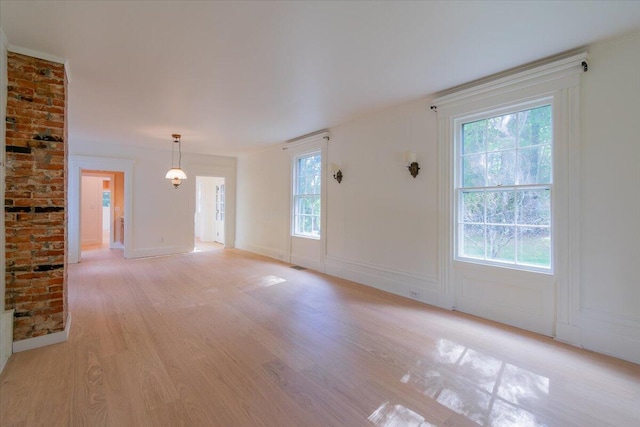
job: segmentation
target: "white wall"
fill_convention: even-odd
[[[582,76],[580,105],[581,117],[581,139],[579,152],[569,153],[580,158],[580,241],[569,241],[569,249],[580,254],[569,297],[556,312],[570,313],[568,329],[562,331],[563,339],[577,345],[640,363],[640,194],[640,34],[590,48],[589,71]],[[438,247],[450,237],[438,234],[438,204],[437,127],[435,114],[429,109],[429,99],[423,98],[330,129],[327,161],[339,164],[344,174],[343,184],[327,179],[327,251],[324,262],[325,272],[371,286],[445,307],[450,307],[442,286],[443,271],[438,271]],[[289,254],[289,158],[278,148],[240,157],[238,168],[238,247],[286,261]],[[404,150],[416,151],[421,168],[418,178],[412,179],[402,161]]]
[[[324,265],[315,269],[407,296],[411,290],[419,294],[418,299],[425,298],[437,289],[437,199],[436,116],[430,111],[428,99],[421,99],[331,129],[326,164],[337,163],[343,172],[343,182],[339,184],[327,173],[324,182],[327,193],[326,233],[327,245]],[[286,261],[290,258],[289,224],[291,163],[289,155],[279,146],[269,150],[240,157],[238,169],[238,247]],[[411,177],[402,156],[407,149],[416,152],[421,168],[418,178]]]
[[[290,157],[280,146],[273,149],[241,157],[238,162],[237,221],[238,227],[236,243],[237,247],[285,261],[289,261],[289,217],[290,189],[289,185],[290,175]]]
[[[583,78],[581,97],[581,182],[580,285],[574,299],[576,315],[573,322],[581,329],[581,343],[587,347],[640,363],[640,84],[640,33],[634,36],[590,48],[590,68]]]
[[[194,243],[195,183],[195,175],[208,175],[225,177],[227,184],[227,208],[230,218],[235,218],[235,158],[216,156],[183,154],[182,166],[189,177],[176,190],[164,176],[171,165],[171,140],[167,137],[167,151],[144,149],[132,146],[121,146],[114,144],[91,144],[71,141],[69,149],[72,163],[75,157],[125,159],[133,161],[133,180],[131,184],[132,206],[125,205],[125,211],[130,210],[129,230],[126,234],[125,243],[129,257],[151,256],[191,251]],[[233,247],[235,231],[235,221],[227,221],[227,247]],[[75,207],[71,205],[74,196],[70,193],[70,209]],[[70,223],[70,228],[78,225]]]
[[[407,289],[402,289],[403,284],[410,283],[419,288],[432,289],[436,282],[437,270],[437,161],[436,118],[429,108],[429,99],[421,99],[331,129],[328,161],[339,165],[344,175],[341,185],[331,178],[328,187],[328,230],[327,253],[328,271],[353,277],[363,270],[374,280],[384,276],[390,279],[383,288],[408,296]],[[411,176],[402,156],[408,150],[415,152],[421,169],[416,179]]]

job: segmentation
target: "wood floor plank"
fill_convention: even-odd
[[[464,314],[442,310],[313,271],[297,271],[283,263],[238,250],[222,250],[125,261],[120,252],[109,250],[86,251],[80,264],[69,266],[69,306],[74,319],[68,342],[12,355],[0,378],[0,426],[67,425],[116,426],[276,426],[443,426],[498,425],[582,427],[640,426],[640,366],[565,345],[544,337]]]

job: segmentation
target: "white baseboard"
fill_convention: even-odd
[[[281,251],[274,249],[251,244],[246,242],[237,241],[235,246],[239,249],[265,256],[286,262],[299,265],[334,276],[368,286],[394,294],[413,299],[449,310],[453,308],[453,299],[447,296],[441,291],[441,287],[436,277],[423,276],[409,272],[352,261],[330,256],[325,257],[324,263],[313,259],[291,256]]]
[[[397,295],[414,299],[432,305],[447,309],[453,309],[452,300],[441,291],[441,287],[436,277],[423,276],[413,273],[339,258],[327,256],[325,262],[325,273],[352,281]]]
[[[120,242],[119,241],[117,242],[110,242],[109,247],[111,249],[124,249],[124,245]]]
[[[612,356],[618,358],[640,364],[640,323],[634,322],[621,321],[620,316],[612,315],[607,318],[604,314],[600,314],[596,319],[590,311],[582,311],[579,317],[579,322],[581,330],[581,346],[587,349]]]
[[[555,329],[556,331],[555,336],[555,340],[563,342],[574,346],[581,347],[581,329],[576,326],[568,324],[556,322]]]
[[[172,246],[170,247],[158,247],[146,248],[134,249],[129,252],[126,256],[126,258],[139,258],[159,256],[172,255],[182,253],[192,252],[194,248],[192,247],[184,247]]]
[[[321,261],[311,258],[306,257],[298,256],[292,254],[291,257],[290,263],[296,265],[300,266],[320,272],[325,274],[325,264]]]
[[[7,310],[0,314],[0,373],[2,371],[12,353],[13,331],[13,321],[14,311],[12,308],[11,310]]]
[[[237,241],[235,248],[239,249],[254,253],[272,258],[283,262],[290,263],[291,261],[289,255],[283,252],[276,249],[255,245],[249,243]]]
[[[71,325],[71,313],[68,313],[64,330],[59,332],[54,333],[38,337],[13,342],[13,352],[15,353],[29,350],[67,341]]]

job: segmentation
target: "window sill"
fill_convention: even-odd
[[[292,237],[308,239],[313,240],[320,240],[321,238],[321,236],[306,235],[300,234],[292,234]]]
[[[541,274],[548,276],[553,276],[555,272],[550,268],[539,267],[496,262],[492,262],[470,258],[464,258],[460,257],[458,258],[454,258],[453,262],[455,268],[466,269],[468,270],[473,269],[477,270],[482,269],[486,270],[491,269],[491,270],[500,269],[506,272],[511,272],[516,273],[520,272],[524,273]]]

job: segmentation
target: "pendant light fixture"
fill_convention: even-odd
[[[176,190],[183,180],[187,179],[187,175],[181,168],[181,134],[172,134],[173,141],[172,152],[172,168],[166,173],[165,178],[170,180],[173,185]],[[178,163],[176,168],[175,164],[175,158],[176,144],[178,151]]]

